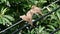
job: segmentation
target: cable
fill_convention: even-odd
[[[26,23],[24,26],[18,29],[17,29],[13,32],[11,33],[14,34],[19,31],[28,26],[30,26],[30,25]]]
[[[47,6],[42,9],[42,10],[52,5],[53,4],[57,3],[59,1],[60,1],[60,0],[56,0],[57,1],[53,2]]]
[[[54,12],[56,12],[56,9],[57,11],[60,7],[57,8],[48,13],[41,17],[36,19],[33,23],[35,23],[40,20],[41,20],[45,17]],[[25,24],[24,26],[19,29],[15,30],[12,34],[14,34],[19,31],[28,26],[31,26],[29,24]]]
[[[54,34],[56,32],[60,30],[60,28],[55,29],[57,30],[51,32],[50,34]]]
[[[9,29],[22,22],[23,20],[20,21],[7,28],[1,31],[0,32],[1,33],[2,33]]]

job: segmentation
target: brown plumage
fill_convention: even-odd
[[[38,14],[43,15],[40,8],[36,7],[37,6],[32,6],[32,8],[28,11],[26,15],[23,15],[19,17],[21,18],[25,21],[29,22],[29,25],[30,23],[33,27],[32,21],[32,18],[33,14]]]
[[[19,17],[21,18],[25,21],[26,21],[30,24],[32,25],[30,26],[33,26],[32,21],[32,16],[30,15],[23,15]]]
[[[43,15],[41,11],[41,8],[39,8],[33,5],[32,7],[32,11],[30,11],[34,14],[38,14]]]

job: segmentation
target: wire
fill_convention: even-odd
[[[54,34],[56,32],[60,30],[60,28],[55,29],[57,30],[51,32],[50,34]]]
[[[54,12],[56,12],[56,9],[57,11],[60,7],[57,8],[48,13],[41,17],[36,19],[33,23],[35,23],[40,20],[41,20],[45,17]],[[15,30],[12,34],[14,34],[19,31],[28,26],[31,26],[29,24],[25,24],[24,26],[19,29]]]
[[[22,22],[23,20],[20,21],[7,28],[1,31],[0,32],[1,33],[2,33],[9,29]]]
[[[59,1],[60,1],[60,0],[56,0],[57,1],[53,2],[47,6],[42,9],[43,10],[48,7],[52,5],[53,4],[57,3]]]
[[[26,23],[24,26],[18,29],[17,29],[13,32],[11,33],[14,34],[19,31],[28,26],[30,26],[30,25]]]

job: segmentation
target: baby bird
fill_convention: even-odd
[[[32,8],[25,14],[27,15],[23,15],[19,17],[21,18],[25,21],[26,21],[30,24],[32,25],[30,26],[33,26],[32,19],[33,14],[38,14],[43,15],[40,8],[36,7],[37,6],[32,6]]]

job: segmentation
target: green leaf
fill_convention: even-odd
[[[8,9],[9,8],[4,8],[6,9],[2,8],[1,11],[1,15],[4,15],[5,13]]]
[[[9,25],[6,26],[11,25],[13,24],[8,20],[9,19],[4,18],[3,18],[6,22],[4,23]]]
[[[51,15],[51,19],[57,19],[57,18],[54,13]]]
[[[8,15],[5,15],[3,16],[11,21],[12,21],[16,20],[12,17]]]
[[[0,24],[2,24],[2,18],[0,18]]]
[[[31,33],[29,29],[28,32],[28,34],[30,34]]]
[[[2,18],[2,21],[3,25],[6,25],[6,21]]]
[[[39,33],[41,33],[45,27],[41,27],[43,28],[39,28]]]
[[[57,11],[56,13],[60,21],[60,13]]]
[[[34,34],[35,33],[33,28],[31,31],[31,34]]]
[[[1,0],[2,3],[8,1],[6,0]]]
[[[55,30],[55,28],[51,25],[46,25],[53,30]]]

